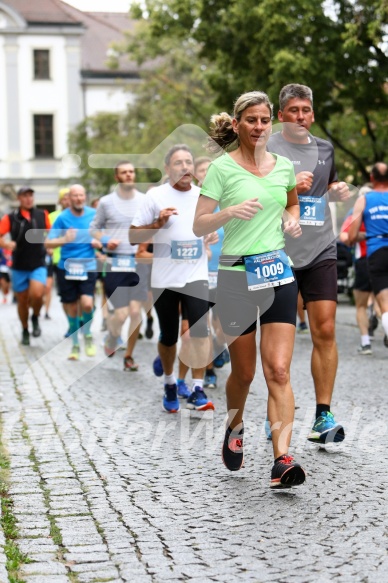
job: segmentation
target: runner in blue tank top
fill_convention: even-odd
[[[368,265],[372,289],[374,293],[382,314],[382,324],[385,333],[384,344],[388,349],[388,167],[386,163],[378,162],[373,166],[370,177],[372,185],[372,190],[358,199],[354,207],[352,224],[349,230],[349,237],[351,244],[361,237],[360,228],[364,221],[367,249]]]

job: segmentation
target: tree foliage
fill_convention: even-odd
[[[254,89],[265,90],[276,105],[281,86],[293,82],[307,84],[313,89],[316,120],[313,133],[330,139],[336,147],[337,166],[341,177],[359,184],[368,179],[368,169],[371,164],[388,156],[388,5],[386,0],[334,0],[328,9],[328,1],[294,0],[143,0],[132,8],[132,15],[138,22],[134,33],[127,34],[124,42],[115,46],[115,54],[128,57],[143,65],[142,77],[135,90],[136,100],[123,114],[100,114],[84,121],[70,136],[70,150],[83,156],[82,178],[89,190],[100,194],[109,191],[112,181],[112,169],[95,170],[87,165],[87,158],[90,153],[149,153],[181,124],[194,124],[207,131],[211,114],[221,110],[231,111],[233,102],[240,93]],[[159,180],[160,173],[150,170],[138,173],[143,180]]]
[[[144,152],[149,151],[163,141],[165,137],[181,124],[196,124],[204,129],[208,129],[209,117],[214,111],[215,104],[214,99],[215,95],[207,81],[210,75],[211,67],[207,60],[200,56],[200,45],[193,38],[183,39],[168,36],[161,38],[156,46],[148,22],[144,22],[138,29],[134,37],[129,36],[127,42],[122,49],[140,62],[158,55],[157,59],[142,73],[142,81],[136,90],[137,100],[129,111],[142,129],[142,135],[138,145]]]
[[[134,15],[147,25],[147,43],[154,57],[158,55],[166,56],[164,42],[180,40],[183,48],[197,44],[199,59],[212,66],[207,70],[206,80],[215,92],[218,108],[230,110],[233,102],[240,93],[253,89],[265,90],[276,103],[280,88],[287,83],[296,82],[309,85],[314,90],[314,105],[319,133],[330,138],[342,154],[338,156],[340,168],[360,181],[368,177],[367,166],[387,155],[386,123],[388,108],[387,80],[388,76],[388,6],[386,0],[337,0],[328,12],[327,2],[304,0],[207,0],[145,0],[131,10]]]
[[[69,150],[82,158],[81,179],[90,192],[100,195],[109,192],[113,181],[113,168],[96,169],[88,165],[89,154],[117,154],[119,158],[130,159],[132,154],[146,154],[151,152],[173,132],[184,124],[194,124],[207,131],[210,116],[215,110],[215,94],[207,81],[212,66],[200,55],[200,44],[193,39],[183,39],[165,36],[155,45],[149,21],[140,21],[134,35],[127,35],[123,43],[115,45],[115,55],[129,54],[129,59],[147,63],[137,87],[131,86],[130,90],[135,93],[135,101],[127,107],[127,111],[115,114],[103,113],[87,118],[69,134]],[[162,172],[154,169],[138,170],[137,177],[140,182],[152,182],[160,180]],[[115,62],[111,59],[111,66],[115,67]]]
[[[108,152],[126,152],[126,146],[123,132],[120,132],[120,124],[121,118],[120,114],[102,113],[87,118],[80,123],[69,135],[69,151],[80,156],[81,160],[81,165],[79,171],[76,176],[67,180],[67,184],[73,181],[80,181],[83,185],[88,193],[93,196],[98,196],[109,193],[114,180],[113,172],[111,168],[106,168],[97,170],[89,166],[88,161],[90,154],[104,154]]]

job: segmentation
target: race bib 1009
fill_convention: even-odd
[[[294,281],[294,276],[290,265],[288,256],[283,249],[245,258],[245,265],[248,288],[251,291],[288,284]]]

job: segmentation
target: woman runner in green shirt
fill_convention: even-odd
[[[243,411],[256,368],[256,326],[259,313],[261,331],[260,348],[263,370],[269,393],[268,402],[268,416],[271,426],[275,462],[271,474],[271,488],[283,488],[302,484],[305,480],[305,471],[288,453],[294,416],[294,398],[290,380],[290,366],[295,336],[297,297],[297,286],[289,259],[285,253],[283,231],[294,237],[300,236],[299,209],[293,164],[284,157],[267,152],[266,145],[272,129],[272,105],[264,92],[255,91],[241,95],[235,103],[233,119],[226,112],[213,116],[209,150],[227,150],[210,165],[198,201],[194,223],[194,231],[197,236],[203,236],[223,226],[225,232],[218,279],[217,308],[230,351],[231,361],[231,373],[227,381],[226,390],[229,425],[226,430],[222,453],[224,463],[230,471],[239,470],[243,464]],[[218,204],[221,212],[213,213]]]

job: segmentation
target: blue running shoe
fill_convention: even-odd
[[[191,396],[191,391],[184,380],[178,379],[177,384],[177,395],[183,398],[186,399]]]
[[[224,358],[224,350],[222,350],[222,347],[218,346],[215,342],[214,345],[214,355],[213,366],[217,368],[221,368],[223,367],[225,363]]]
[[[159,355],[154,359],[153,364],[153,370],[154,374],[158,377],[160,377],[164,374],[163,367],[161,360]]]
[[[268,440],[272,440],[272,435],[270,423],[268,418],[267,416],[265,423],[265,431],[267,439]]]
[[[222,354],[224,362],[224,364],[229,363],[230,361],[230,357],[229,350],[226,348],[225,348]]]
[[[204,392],[200,387],[196,386],[190,396],[187,400],[187,405],[185,406],[189,409],[192,409],[200,411],[210,410],[214,410],[214,406],[212,402],[208,400],[207,396]]]
[[[166,412],[171,413],[176,413],[179,411],[180,407],[179,401],[177,395],[177,384],[169,385],[165,384],[164,389],[165,391],[163,399],[163,408]]]
[[[324,411],[315,421],[311,431],[307,438],[310,442],[326,444],[334,442],[335,443],[342,442],[345,438],[345,434],[343,426],[336,423],[333,414],[328,411]]]
[[[218,368],[222,368],[223,367],[225,363],[223,357],[223,353],[221,353],[221,354],[215,357],[213,361],[213,363],[214,367]]]
[[[208,373],[206,372],[204,379],[204,388],[206,388],[215,389],[217,386],[217,377],[215,373]]]

